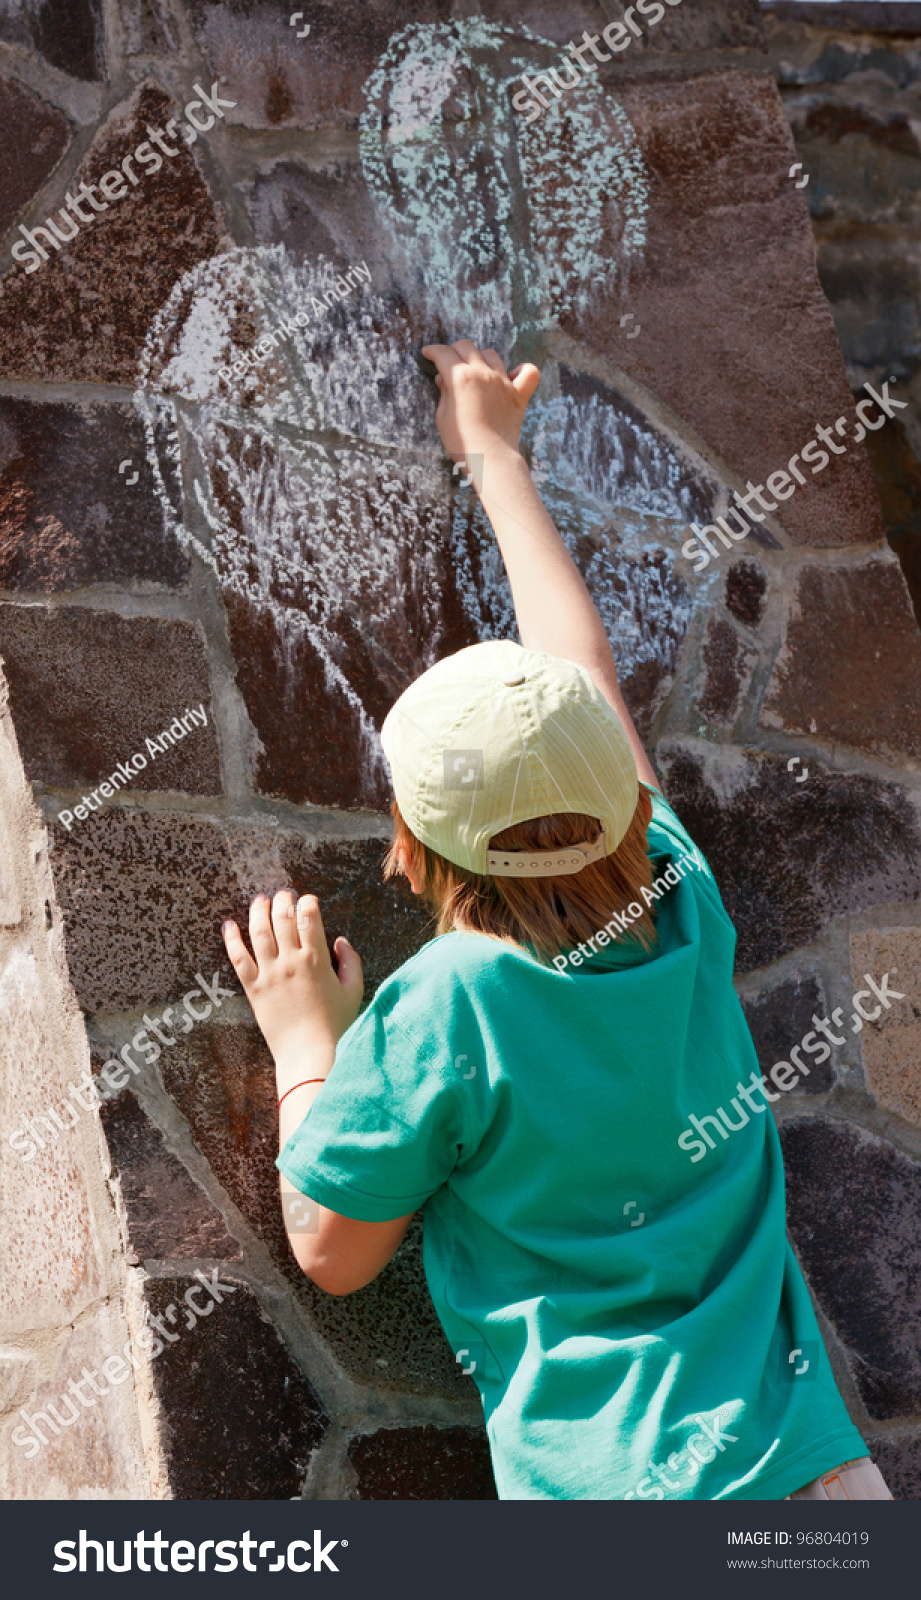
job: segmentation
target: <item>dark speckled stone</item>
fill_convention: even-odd
[[[862,775],[824,774],[814,768],[807,782],[797,785],[783,758],[745,754],[742,781],[725,798],[706,782],[701,756],[663,742],[656,755],[669,801],[710,862],[727,909],[738,931],[737,969],[744,972],[766,964],[814,938],[830,917],[848,911],[919,896],[921,847],[915,811],[898,787]]]
[[[328,1424],[317,1397],[249,1288],[221,1269],[220,1278],[237,1287],[209,1312],[188,1329],[184,1313],[171,1324],[179,1331],[152,1363],[154,1386],[160,1409],[160,1433],[171,1490],[175,1498],[203,1500],[289,1499],[298,1495],[314,1453]],[[153,1315],[162,1314],[171,1304],[183,1312],[183,1292],[199,1279],[148,1280],[145,1291]],[[203,1286],[195,1297],[202,1308],[209,1302]]]
[[[917,1223],[921,1204],[921,1167],[886,1143],[849,1125],[811,1117],[787,1122],[781,1132],[787,1176],[789,1230],[812,1287],[847,1350],[848,1359],[868,1413],[875,1418],[910,1416],[921,1411],[921,1242]]]
[[[390,1429],[352,1440],[347,1456],[358,1478],[357,1489],[352,1498],[378,1500],[493,1500],[497,1498],[485,1430],[462,1427],[443,1429],[426,1427]]]

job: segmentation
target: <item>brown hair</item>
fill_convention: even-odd
[[[651,889],[652,870],[647,847],[647,830],[653,809],[647,788],[640,783],[637,806],[627,832],[614,852],[570,875],[523,879],[495,878],[465,870],[437,854],[411,832],[394,800],[395,836],[384,862],[385,879],[402,873],[399,851],[405,848],[423,898],[436,915],[439,935],[453,930],[474,931],[533,948],[538,955],[547,959],[595,935],[618,912],[624,912],[633,901],[643,907],[641,916],[630,920],[630,930],[624,936],[649,951],[657,940],[651,907],[641,899],[642,888]],[[491,838],[490,848],[525,850],[550,850],[571,847],[597,837],[601,823],[585,814],[552,814],[514,825]]]

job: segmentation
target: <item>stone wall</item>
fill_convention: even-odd
[[[914,373],[911,338],[875,344],[854,294],[834,290],[879,243],[864,213],[824,274],[848,363],[814,265],[811,148],[795,149],[775,69],[797,123],[798,63],[825,48],[812,23],[761,15],[752,0],[673,4],[661,21],[530,123],[510,102],[520,77],[558,65],[566,43],[617,20],[614,4],[305,2],[298,22],[270,0],[9,0],[0,7],[0,99],[14,143],[0,185],[0,650],[10,706],[3,778],[9,793],[0,983],[7,993],[2,1179],[13,1206],[3,1298],[3,1446],[9,1495],[484,1499],[493,1495],[478,1398],[438,1328],[423,1282],[419,1222],[379,1281],[344,1301],[323,1295],[292,1264],[277,1209],[271,1065],[223,955],[218,928],[259,890],[316,889],[330,933],[346,933],[364,956],[369,990],[427,934],[402,886],[380,884],[389,794],[376,731],[391,699],[438,655],[511,629],[510,595],[468,483],[443,459],[413,345],[462,332],[544,369],[524,444],[552,511],[603,610],[629,701],[677,809],[710,858],[739,932],[738,982],[765,1068],[839,1007],[847,1042],[778,1105],[790,1176],[790,1225],[848,1403],[900,1497],[918,1497],[921,1470],[917,1193],[921,1181],[920,638],[902,571],[884,536],[912,541],[890,508],[913,458],[915,402],[870,436],[886,522],[850,392],[892,378],[905,399]],[[840,452],[698,573],[682,551],[691,521],[711,525],[734,491],[763,483],[841,416]],[[164,1333],[119,1384],[33,1455],[10,1441],[17,1420],[65,1394],[70,1373],[133,1342],[151,1315]],[[106,1104],[24,1154],[24,1118],[65,1106],[66,1087],[125,1048],[138,1069]],[[904,998],[856,1032],[851,995],[891,969]],[[893,285],[915,270],[907,225],[884,234]],[[24,235],[52,217],[71,238],[59,249],[42,233],[32,272]],[[116,169],[105,209],[60,210]],[[136,770],[80,817],[81,797],[130,761]],[[181,1006],[203,977],[214,993],[209,1015],[193,1021]],[[165,1034],[158,1060],[131,1043],[148,1018]],[[879,159],[911,162],[897,127]],[[872,47],[910,64],[912,46],[888,40]],[[168,145],[155,171],[150,128]]]

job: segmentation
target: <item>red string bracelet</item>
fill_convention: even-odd
[[[291,1093],[298,1088],[305,1086],[310,1083],[325,1082],[326,1078],[315,1078],[310,1080],[305,1080],[293,1086],[282,1095],[278,1102],[278,1108],[280,1108],[283,1102],[287,1097]]]

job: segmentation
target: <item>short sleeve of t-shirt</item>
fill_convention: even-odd
[[[650,786],[649,791],[652,802],[652,815],[648,835],[650,846],[654,849],[658,841],[656,836],[665,834],[667,843],[680,853],[690,857],[698,865],[698,869],[713,882],[713,873],[702,853],[692,840],[686,829],[661,793]]]
[[[416,1211],[450,1176],[462,1151],[465,1137],[463,1099],[435,1031],[425,1042],[405,1029],[394,1013],[399,1011],[399,984],[391,979],[340,1041],[331,1073],[304,1119],[278,1156],[277,1166],[296,1188],[335,1213],[362,1221],[388,1221]]]

